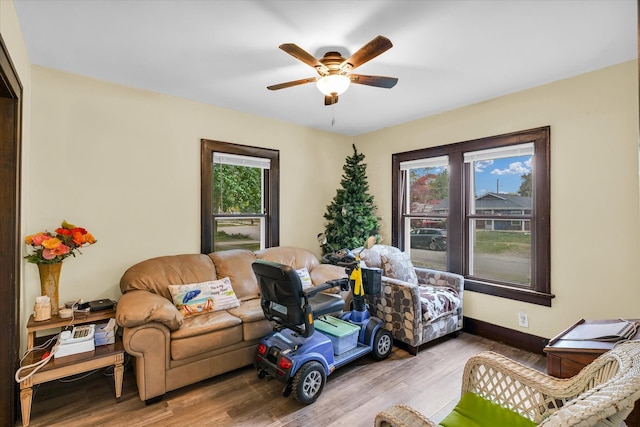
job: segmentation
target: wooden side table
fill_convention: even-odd
[[[124,348],[121,340],[116,335],[116,343],[97,347],[92,351],[56,358],[52,358],[48,363],[29,378],[20,383],[20,396],[23,426],[29,425],[33,392],[31,388],[35,385],[100,368],[114,366],[115,395],[117,399],[121,396],[124,370]],[[76,315],[73,320],[69,319],[61,319],[57,315],[46,321],[36,322],[31,315],[27,324],[28,338],[28,351],[33,348],[37,331],[64,327],[62,326],[95,323],[115,317],[115,310],[111,309]],[[43,354],[44,350],[39,351],[33,351],[25,358],[24,365],[35,363]]]
[[[574,376],[583,368],[594,360],[600,355],[613,348],[615,342],[609,342],[586,340],[571,340],[562,338],[566,335],[578,325],[600,324],[617,322],[619,320],[586,320],[582,319],[577,322],[550,340],[548,345],[544,349],[547,356],[547,374],[553,376],[560,378],[568,378]],[[625,422],[630,427],[640,427],[640,406],[637,402],[633,411],[627,418]],[[640,329],[637,334],[631,338],[636,340],[640,339]],[[638,321],[638,319],[629,319],[631,320]]]

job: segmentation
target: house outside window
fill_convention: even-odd
[[[550,291],[549,256],[550,247],[549,206],[549,127],[536,129],[393,155],[393,244],[409,252],[414,265],[455,272],[465,276],[465,289],[550,306],[553,296]],[[442,233],[445,245],[425,245],[421,232]],[[431,236],[429,242],[435,242],[436,236]],[[448,191],[440,191],[444,187],[448,187]]]
[[[201,183],[202,187],[201,204],[202,228],[201,249],[202,253],[233,249],[259,250],[278,244],[279,218],[278,212],[279,164],[279,155],[278,151],[202,139],[201,162]]]

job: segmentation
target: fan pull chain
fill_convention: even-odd
[[[334,126],[335,124],[335,104],[332,104],[331,107],[331,126]]]

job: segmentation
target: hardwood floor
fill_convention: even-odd
[[[376,413],[395,404],[402,403],[410,405],[437,422],[449,413],[459,398],[463,365],[469,357],[483,350],[493,350],[544,372],[546,368],[546,360],[544,356],[523,351],[463,332],[458,338],[445,338],[421,348],[417,356],[411,356],[406,350],[396,347],[388,359],[379,362],[367,356],[337,370],[330,376],[322,394],[314,404],[306,406],[299,404],[293,397],[285,398],[281,396],[282,384],[275,380],[258,379],[252,367],[243,368],[166,394],[160,402],[146,406],[138,397],[133,370],[126,368],[121,400],[116,403],[112,377],[104,377],[102,369],[86,378],[71,382],[53,382],[40,385],[34,395],[30,427],[49,426],[192,426],[196,425],[289,427],[294,426],[372,426]]]

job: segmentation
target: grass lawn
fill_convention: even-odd
[[[531,249],[531,237],[530,233],[491,231],[477,231],[474,249],[475,253],[500,254],[505,254],[505,253],[518,255],[519,254],[529,256]]]

